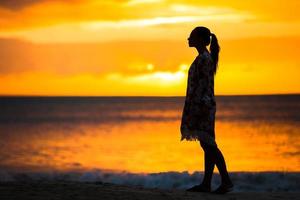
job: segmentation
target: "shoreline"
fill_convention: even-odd
[[[124,171],[120,172],[98,169],[83,171],[74,170],[66,171],[34,171],[14,170],[0,170],[0,185],[11,184],[21,185],[25,183],[58,183],[71,183],[75,184],[88,183],[94,184],[101,183],[113,184],[131,186],[138,186],[146,188],[154,188],[163,190],[165,189],[184,190],[197,184],[203,179],[204,173],[203,171],[195,171],[193,174],[186,171],[181,172],[171,171],[156,173],[132,173]],[[300,172],[271,171],[253,172],[240,172],[229,172],[231,178],[234,184],[235,193],[236,192],[300,192],[299,184],[300,176]],[[219,173],[214,173],[212,179],[211,185],[213,190],[219,186],[221,179]]]
[[[85,182],[63,181],[14,181],[12,182],[0,182],[0,192],[1,200],[18,199],[100,199],[113,200],[117,199],[128,200],[134,199],[137,200],[141,199],[146,200],[154,200],[174,199],[178,200],[185,199],[221,199],[228,199],[232,200],[237,199],[254,200],[296,199],[300,197],[300,192],[240,192],[232,191],[226,194],[221,195],[215,194],[204,193],[186,192],[185,190],[177,189],[169,189],[147,188],[140,186],[132,186],[109,183],[98,181],[100,182]]]

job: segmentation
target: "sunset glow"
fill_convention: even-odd
[[[11,150],[9,144],[6,145],[6,149],[17,154],[20,149],[24,149],[29,146],[40,153],[33,156],[28,152],[23,152],[23,157],[17,157],[2,163],[4,166],[9,164],[14,167],[19,166],[38,166],[42,169],[52,168],[60,170],[81,169],[90,170],[96,168],[143,173],[148,172],[185,171],[192,173],[204,167],[203,151],[200,147],[199,142],[184,142],[180,143],[177,136],[179,121],[165,122],[160,122],[140,121],[139,123],[133,122],[122,123],[118,126],[95,124],[89,124],[64,125],[69,128],[67,132],[61,131],[60,133],[56,128],[45,125],[39,125],[39,128],[47,131],[38,136],[34,135],[34,128],[30,129],[27,134],[17,136],[18,138],[12,138],[9,140],[18,141],[20,140],[25,141],[16,148]],[[222,149],[228,163],[228,169],[231,171],[274,171],[278,170],[287,171],[299,171],[299,158],[287,155],[291,152],[296,151],[298,142],[292,143],[292,145],[282,145],[291,142],[287,132],[283,132],[291,127],[280,124],[272,126],[266,124],[262,125],[255,122],[251,123],[233,124],[219,121],[216,125],[217,130],[219,130],[217,139],[219,147]],[[124,112],[122,115],[127,116],[130,114],[134,117],[146,115],[143,113],[128,113]],[[175,112],[164,112],[165,117],[175,116],[181,113]],[[267,129],[271,130],[274,136],[260,131]],[[153,117],[159,116],[161,112],[157,111],[156,115],[152,111]],[[249,133],[253,137],[247,137]],[[290,165],[286,165],[287,159]],[[67,136],[72,133],[72,137]]]
[[[0,66],[0,95],[88,95],[133,96],[137,95],[148,96],[184,96],[186,91],[187,72],[190,65],[197,54],[196,49],[188,47],[187,39],[192,29],[197,26],[207,26],[218,37],[221,48],[218,72],[215,81],[215,95],[238,94],[262,94],[299,93],[300,83],[298,77],[300,60],[298,55],[300,42],[300,18],[297,10],[300,6],[299,1],[293,0],[283,4],[279,1],[233,1],[153,0],[125,0],[119,1],[113,0],[101,1],[91,0],[85,1],[81,0],[63,1],[38,0],[34,1],[0,1],[0,52],[2,56]]]

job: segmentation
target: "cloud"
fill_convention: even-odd
[[[186,42],[164,40],[154,41],[114,41],[98,43],[36,44],[24,41],[12,39],[0,39],[0,53],[1,57],[0,68],[0,90],[2,94],[46,94],[48,90],[50,94],[85,94],[89,95],[96,94],[114,95],[143,94],[148,89],[156,94],[175,94],[179,91],[184,91],[185,79],[189,65],[193,60],[196,53],[194,49],[188,48]],[[216,92],[221,91],[230,94],[248,92],[262,93],[269,91],[288,92],[299,92],[299,82],[297,78],[299,65],[298,52],[300,41],[300,37],[280,37],[274,38],[264,37],[262,38],[249,38],[230,40],[220,40],[221,49],[219,71],[217,78]],[[130,86],[127,91],[122,89],[125,85]],[[237,83],[241,83],[240,88],[235,87]],[[106,85],[115,86],[113,90]],[[246,68],[250,66],[252,70]]]
[[[185,43],[168,41],[120,41],[96,43],[79,43],[59,44],[36,44],[20,40],[12,39],[0,39],[0,53],[1,57],[0,68],[0,75],[7,74],[16,74],[26,72],[46,72],[55,73],[64,76],[85,73],[98,74],[96,75],[116,72],[128,75],[132,75],[143,74],[156,71],[174,71],[183,61],[192,56],[186,48],[182,51],[186,45]],[[165,59],[160,55],[166,55]],[[169,50],[171,47],[172,51]]]
[[[226,7],[230,7],[236,10],[244,11],[248,11],[255,15],[261,22],[284,22],[299,21],[299,14],[300,0],[289,0],[288,3],[284,3],[280,0],[272,0],[274,1],[266,0],[253,0],[249,1],[229,0],[224,1],[224,0],[205,1],[193,0],[176,0],[176,2],[180,2],[185,4],[188,6],[207,6]]]
[[[103,42],[117,40],[169,40],[186,41],[186,39],[191,30],[196,26],[201,25],[209,27],[211,31],[215,33],[220,40],[256,37],[298,37],[300,33],[299,22],[281,23],[249,23],[239,22],[244,18],[233,15],[227,15],[221,20],[222,16],[202,16],[160,17],[131,20],[107,21],[89,21],[77,23],[69,23],[22,31],[0,32],[0,37],[9,37],[22,38],[37,43],[68,43]]]
[[[159,40],[143,41],[115,41],[92,43],[45,44],[36,44],[20,40],[0,38],[0,53],[1,57],[0,68],[0,75],[15,74],[26,72],[46,72],[55,73],[62,76],[85,73],[96,74],[119,73],[125,75],[134,76],[144,74],[153,73],[154,76],[144,76],[143,79],[164,77],[168,80],[169,74],[175,73],[179,66],[190,63],[193,59],[193,49],[187,47],[187,43],[182,41]],[[296,69],[300,62],[297,56],[300,37],[281,37],[273,38],[261,37],[259,38],[249,38],[229,40],[220,40],[220,45],[222,50],[220,56],[220,69],[229,72],[232,70],[237,70],[245,72],[254,72],[258,70],[263,70],[267,71],[274,67],[272,71],[282,69],[277,66],[285,66],[285,70],[292,70]],[[157,72],[169,72],[165,74],[154,74]],[[253,66],[250,70],[248,66]],[[281,48],[285,46],[288,48]]]
[[[102,28],[109,27],[116,27],[114,28],[121,27],[139,27],[152,26],[164,24],[176,24],[180,23],[197,22],[213,20],[224,21],[224,22],[229,21],[229,22],[238,21],[238,22],[248,18],[248,16],[243,16],[235,14],[223,14],[225,15],[204,16],[179,16],[161,17],[157,17],[145,19],[127,20],[122,20],[117,22],[107,21],[105,22],[101,21],[81,23],[83,27],[88,27],[92,29]]]
[[[37,3],[44,1],[46,0],[1,0],[0,2],[0,6],[6,8],[13,10],[18,10],[23,8],[24,7]]]
[[[145,4],[160,3],[165,1],[163,0],[130,0],[125,4],[128,6],[133,6],[141,4]]]
[[[173,72],[169,71],[158,71],[149,73],[133,75],[125,76],[123,74],[117,73],[111,73],[107,74],[106,78],[109,80],[114,80],[119,81],[121,80],[128,83],[136,83],[136,84],[140,83],[149,84],[158,83],[166,85],[172,85],[177,84],[185,79],[186,73],[187,75],[186,70],[185,70],[180,67],[178,71]]]
[[[39,4],[47,2],[48,3],[61,3],[70,4],[83,2],[83,0],[1,0],[0,3],[0,7],[6,8],[14,11],[18,11],[24,8],[29,7],[36,4]]]
[[[121,19],[96,19],[98,14],[94,15],[95,19],[91,19],[87,20],[83,19],[73,19],[69,22],[62,22],[51,25],[44,26],[21,30],[11,31],[0,31],[0,36],[5,37],[15,37],[24,38],[37,43],[66,42],[91,42],[112,40],[127,39],[174,39],[182,37],[186,37],[188,32],[196,25],[200,23],[204,25],[213,26],[223,29],[223,27],[227,28],[228,24],[233,24],[235,28],[237,23],[241,23],[254,17],[248,13],[240,12],[227,8],[197,7],[188,7],[176,4],[175,8],[173,7],[169,7],[162,12],[157,14],[157,16],[147,17],[141,17]],[[122,13],[120,13],[118,17],[121,17]]]

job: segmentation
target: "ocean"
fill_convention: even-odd
[[[0,181],[17,181],[30,179],[47,180],[104,181],[115,183],[131,185],[141,185],[146,187],[173,188],[183,189],[200,182],[203,176],[204,164],[204,155],[199,142],[193,141],[180,141],[180,121],[185,97],[32,97],[9,97],[1,96],[0,101]],[[300,191],[300,94],[292,95],[252,95],[230,96],[216,96],[217,107],[216,118],[216,141],[224,156],[231,177],[238,191]],[[216,166],[211,186],[215,187],[221,182]]]

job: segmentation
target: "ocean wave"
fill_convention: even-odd
[[[100,170],[94,170],[83,172],[74,171],[62,172],[55,171],[49,172],[18,172],[0,171],[0,182],[4,182],[17,181],[21,182],[34,181],[67,181],[90,182],[98,183],[97,182],[120,184],[124,185],[141,186],[147,188],[174,189],[185,189],[201,182],[204,174],[198,171],[191,174],[186,171],[180,172],[176,172],[144,173],[115,172],[111,172],[104,170]],[[230,176],[235,186],[234,191],[243,192],[253,191],[258,192],[264,192],[266,191],[271,192],[278,191],[293,192],[300,191],[299,183],[300,181],[300,172],[270,172],[230,172]],[[217,188],[221,180],[219,174],[214,173],[212,181],[212,189]]]

